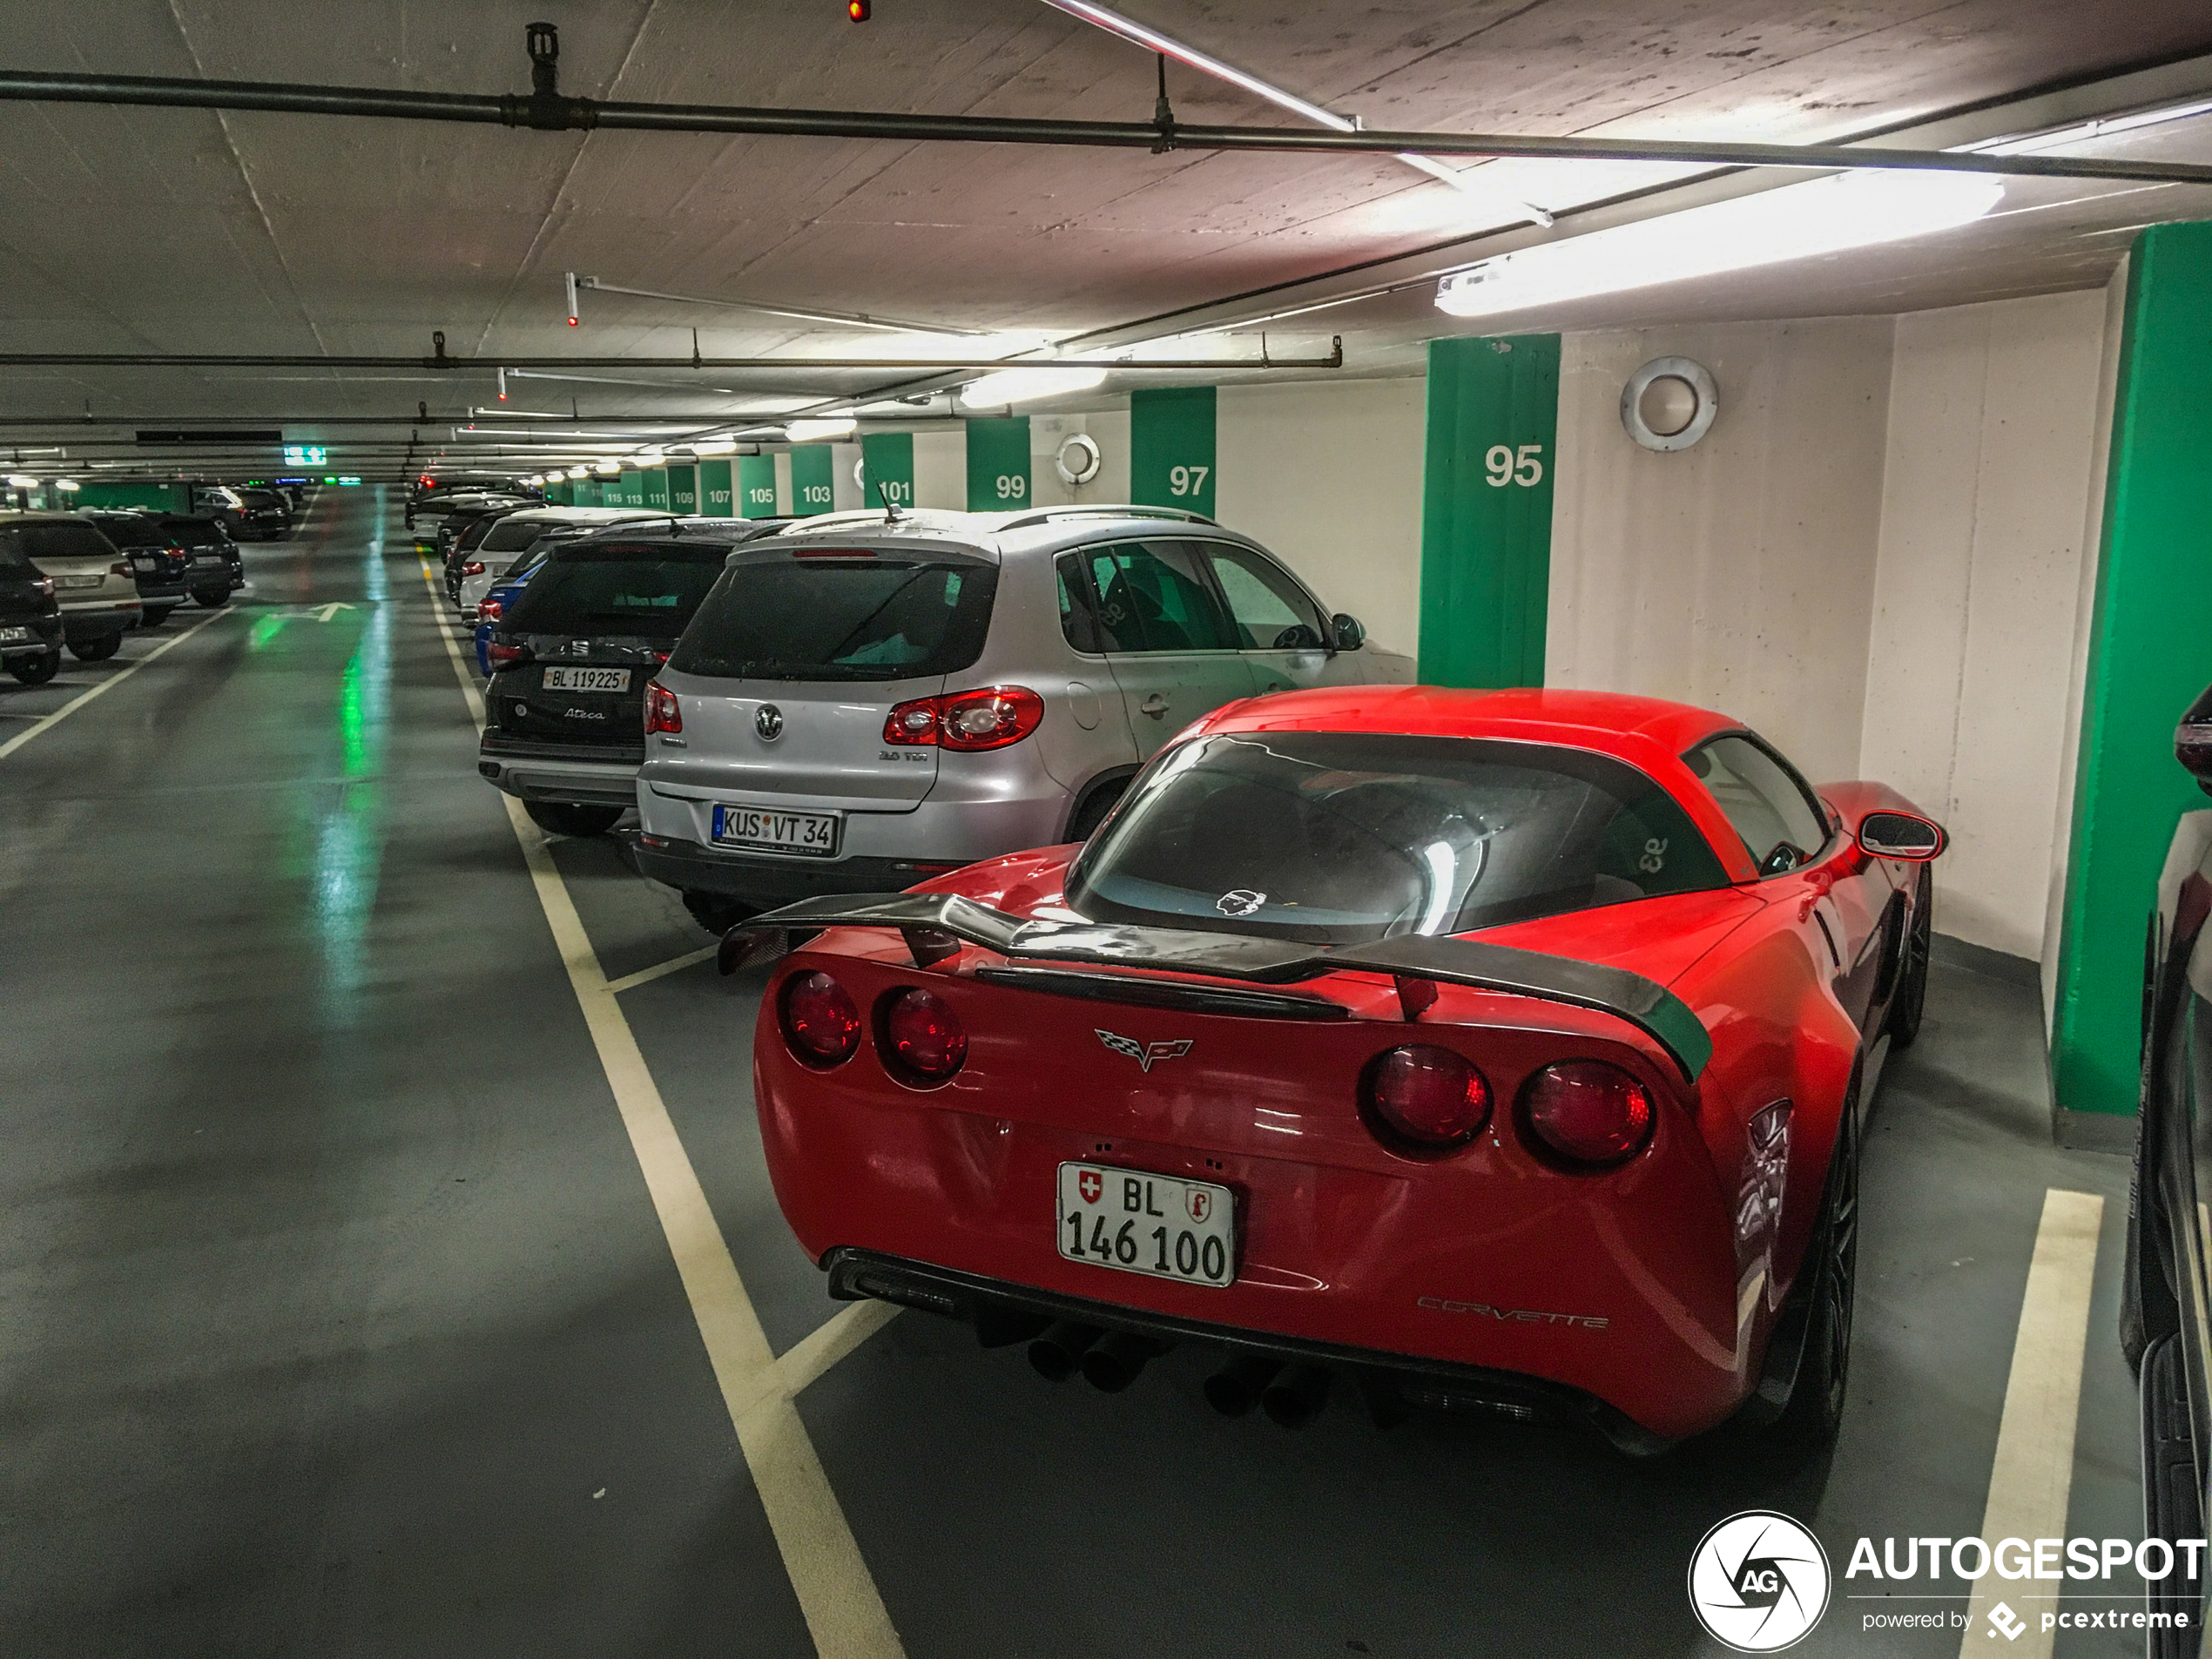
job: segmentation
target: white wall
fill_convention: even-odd
[[[2076,593],[2066,714],[2060,741],[2060,763],[2054,812],[2046,910],[2041,941],[2042,987],[2047,1033],[2054,1010],[2065,883],[2092,622],[2096,572],[2101,552],[2111,435],[2123,330],[2129,258],[2123,259],[2105,288],[2091,463],[2084,504],[2083,550]]]
[[[1413,378],[1224,387],[1217,395],[1216,515],[1224,524],[1253,536],[1291,566],[1332,610],[1357,615],[1378,646],[1411,658],[1417,644],[1426,381]]]
[[[959,511],[967,509],[965,428],[955,426],[945,430],[917,431],[914,435],[914,469],[916,507]]]
[[[1767,736],[1817,780],[1857,776],[1887,419],[1892,321],[1878,318],[1661,328],[1568,335],[1562,343],[1546,683],[1656,695],[1725,711]],[[1620,424],[1620,388],[1641,364],[1661,355],[1689,355],[1715,374],[1720,411],[1708,435],[1689,450],[1661,455],[1635,445]]]
[[[2105,296],[2090,291],[1907,314],[1897,320],[1890,416],[1859,774],[1892,783],[1947,825],[1952,849],[1937,867],[1939,928],[1968,941],[2032,959],[2042,954],[2082,571],[2085,513],[2095,455]]]

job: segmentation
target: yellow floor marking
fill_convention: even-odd
[[[793,1393],[876,1328],[851,1308],[833,1318],[779,1361],[774,1356],[692,1166],[540,832],[514,797],[502,796],[663,1228],[745,1457],[818,1652],[825,1659],[903,1659],[903,1648],[794,1405]],[[482,698],[439,609],[439,631],[475,718],[482,723]],[[442,599],[429,563],[422,571],[435,608]]]
[[[2054,1188],[2047,1190],[2027,1282],[1980,1535],[1993,1548],[2002,1539],[2064,1538],[2067,1524],[2087,1329],[2103,1206],[2101,1196]],[[1959,1654],[1982,1656],[1992,1651],[1989,1613],[2013,1591],[2015,1602],[2035,1585],[2001,1579],[1993,1569],[1975,1582]],[[2008,1659],[2049,1659],[2055,1632],[2040,1629],[2040,1608],[2011,1607],[2027,1628],[2001,1645]]]
[[[678,957],[609,981],[609,989],[618,994],[678,972],[715,956],[719,944],[706,946]]]
[[[212,622],[236,613],[226,606],[196,622],[106,679],[89,688],[4,743],[0,743],[0,759],[3,759],[78,709],[113,688]]]

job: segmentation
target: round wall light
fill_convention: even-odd
[[[1055,456],[1055,468],[1062,482],[1071,487],[1086,484],[1096,477],[1103,463],[1102,453],[1096,442],[1087,434],[1079,433],[1069,435],[1062,441]]]
[[[1717,389],[1712,374],[1703,365],[1685,357],[1663,357],[1649,361],[1628,379],[1621,393],[1620,413],[1624,428],[1636,443],[1653,451],[1669,452],[1687,448],[1706,435],[1717,413]]]

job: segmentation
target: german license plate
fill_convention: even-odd
[[[33,631],[29,626],[8,626],[0,628],[0,644],[17,643],[30,640],[33,637]]]
[[[1058,1169],[1057,1244],[1062,1257],[1122,1271],[1212,1287],[1225,1287],[1235,1280],[1234,1195],[1220,1185],[1082,1163],[1062,1163]]]
[[[543,670],[543,689],[552,691],[624,694],[629,689],[631,670],[619,669],[549,666]]]
[[[712,837],[717,844],[825,857],[836,855],[843,814],[796,812],[718,805],[713,808]]]

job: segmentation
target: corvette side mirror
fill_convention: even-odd
[[[1867,813],[1860,823],[1856,840],[1862,851],[1875,858],[1925,862],[1939,856],[1947,844],[1947,835],[1939,825],[1917,814],[1886,810]]]
[[[1356,618],[1345,613],[1338,613],[1331,619],[1334,649],[1339,651],[1356,651],[1362,647],[1366,637],[1364,625]]]

